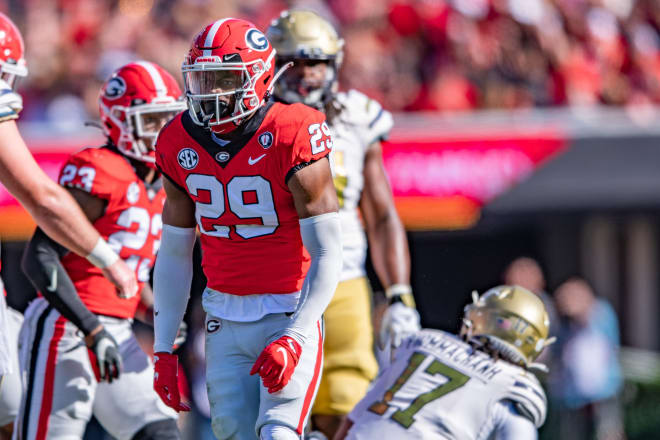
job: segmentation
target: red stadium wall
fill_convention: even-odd
[[[445,229],[457,229],[470,227],[478,220],[481,207],[495,197],[528,177],[537,167],[563,150],[566,144],[557,132],[540,132],[503,135],[499,133],[479,133],[472,136],[463,134],[459,137],[429,130],[426,134],[412,133],[410,129],[396,129],[383,147],[383,158],[390,181],[398,211],[406,227],[412,230]],[[34,230],[34,222],[18,203],[4,188],[0,186],[0,235],[5,239],[15,240],[26,239]],[[93,143],[75,140],[64,140],[52,143],[30,142],[35,158],[44,171],[53,179],[57,179],[60,168],[68,154]]]
[[[408,229],[455,229],[471,227],[478,219],[481,207],[498,195],[527,178],[539,166],[563,150],[566,144],[563,137],[556,132],[539,132],[519,134],[479,133],[472,136],[462,134],[460,137],[430,132],[423,137],[412,137],[409,130],[395,130],[390,140],[383,146],[383,156],[399,214]]]

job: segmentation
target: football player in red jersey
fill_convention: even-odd
[[[167,199],[164,207],[162,244],[154,274],[156,375],[153,384],[163,401],[177,410],[188,410],[181,401],[176,383],[177,357],[169,352],[187,303],[192,274],[191,254],[197,226],[201,234],[202,264],[208,281],[202,304],[207,314],[206,371],[213,432],[220,439],[255,439],[255,434],[262,439],[300,439],[318,387],[322,358],[322,315],[336,287],[341,266],[341,248],[338,203],[327,158],[333,143],[323,114],[302,104],[286,105],[269,101],[271,90],[281,71],[275,72],[275,50],[261,31],[247,21],[229,18],[210,23],[195,38],[182,68],[189,110],[177,116],[159,133],[155,160],[163,175]]]
[[[24,56],[24,44],[19,30],[7,16],[0,12],[0,181],[23,205],[42,228],[56,240],[90,261],[102,270],[104,275],[116,285],[121,296],[128,297],[137,294],[137,285],[134,273],[109,246],[89,222],[71,196],[48,177],[37,164],[31,155],[19,132],[15,121],[22,108],[22,98],[15,90],[18,79],[26,76],[28,72]],[[0,439],[11,436],[13,429],[13,421],[17,413],[20,400],[20,378],[18,373],[17,344],[18,331],[22,318],[18,312],[5,307],[4,290],[0,279],[0,391]]]
[[[137,294],[137,286],[134,274],[107,244],[88,221],[70,195],[49,178],[35,162],[21,136],[15,122],[22,107],[22,98],[15,90],[18,79],[27,75],[27,67],[23,57],[24,51],[23,41],[19,31],[8,17],[0,12],[0,96],[0,181],[21,203],[41,227],[54,239],[78,255],[84,256],[93,264],[101,269],[106,277],[116,285],[122,296],[129,297]]]
[[[142,294],[127,299],[118,297],[99,269],[55,242],[38,229],[27,247],[22,268],[42,295],[28,306],[21,334],[21,369],[27,381],[17,422],[21,440],[81,438],[92,413],[112,436],[119,439],[180,439],[176,423],[176,413],[162,404],[151,386],[153,367],[148,357],[141,349],[131,330],[131,323],[141,298],[150,298],[149,276],[159,245],[162,227],[161,213],[165,197],[161,179],[155,166],[154,143],[159,129],[177,113],[185,109],[180,90],[174,78],[160,67],[152,63],[141,61],[122,66],[104,84],[99,99],[102,126],[109,142],[101,148],[88,148],[72,155],[61,170],[59,181],[72,195],[101,235],[136,273]]]

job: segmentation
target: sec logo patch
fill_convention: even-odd
[[[185,169],[188,170],[195,168],[198,163],[199,158],[197,153],[193,149],[189,148],[185,148],[180,150],[177,156],[177,159],[180,166]]]

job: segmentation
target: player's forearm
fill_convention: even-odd
[[[143,323],[153,327],[154,323],[154,319],[153,310],[154,299],[153,292],[149,284],[145,283],[141,292],[140,293],[140,300],[136,311],[135,318]]]
[[[195,228],[182,228],[164,224],[160,249],[156,261],[154,272],[154,352],[164,352],[171,353],[174,341],[185,312],[190,294],[193,273],[192,256],[195,239]]]
[[[406,233],[393,206],[390,211],[377,220],[374,225],[369,225],[367,230],[370,249],[370,256],[376,272],[383,286],[387,287],[394,284],[410,284],[410,258]]]
[[[300,220],[302,241],[311,258],[311,264],[305,279],[298,308],[292,318],[291,325],[285,330],[284,334],[293,337],[302,345],[326,309],[336,289],[342,266],[341,231],[339,217],[335,211]]]
[[[48,235],[70,250],[86,258],[93,251],[99,240],[99,234],[87,220],[77,204],[70,195],[47,176],[36,163],[20,135],[14,121],[0,123],[0,178],[9,191],[16,197]]]
[[[353,425],[353,421],[351,420],[346,416],[342,419],[340,426],[335,434],[333,438],[333,440],[342,440],[347,436],[348,432]]]
[[[81,256],[86,257],[93,252],[101,236],[87,219],[78,205],[68,192],[44,175],[39,185],[39,190],[35,191],[34,204],[28,210],[48,235],[71,251]]]
[[[77,326],[86,335],[90,334],[101,325],[98,317],[89,310],[81,300],[72,281],[60,261],[61,257],[65,255],[68,251],[48,237],[41,229],[37,228],[33,237],[27,247],[22,260],[22,269],[28,278],[34,286],[60,314]]]

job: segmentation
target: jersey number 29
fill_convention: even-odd
[[[226,192],[229,210],[237,217],[241,219],[260,219],[262,224],[240,224],[235,226],[236,234],[245,239],[272,234],[279,225],[270,182],[261,176],[235,176],[226,184]],[[186,179],[186,183],[189,193],[196,197],[200,197],[200,190],[208,193],[208,203],[195,201],[195,216],[201,233],[211,236],[229,238],[230,226],[214,224],[207,230],[202,221],[203,219],[214,220],[219,219],[225,212],[225,189],[223,185],[214,175],[190,174]],[[247,202],[248,195],[252,196],[251,200]]]

